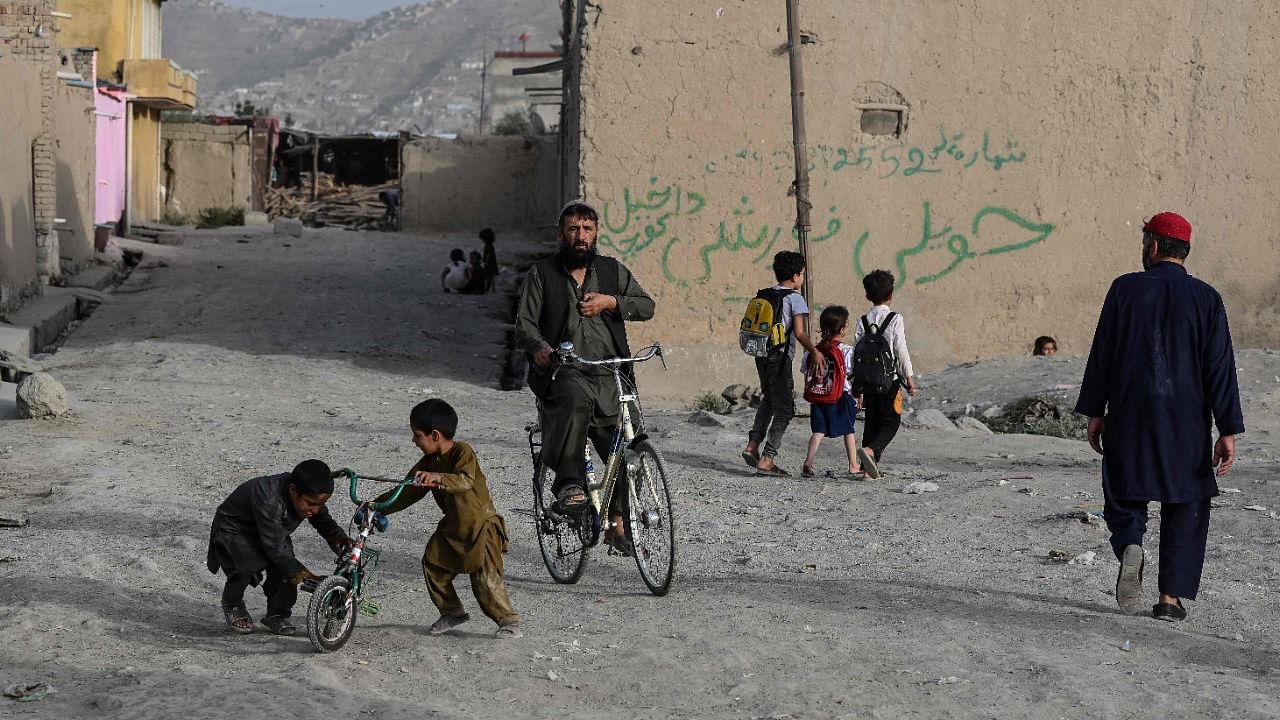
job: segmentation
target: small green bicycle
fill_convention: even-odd
[[[307,631],[313,646],[321,653],[333,652],[343,647],[353,634],[358,614],[376,615],[380,609],[376,603],[364,598],[372,572],[378,563],[379,551],[367,545],[372,532],[386,532],[390,521],[380,513],[396,501],[404,489],[415,484],[412,475],[402,480],[360,475],[347,467],[333,473],[334,479],[345,476],[349,479],[349,496],[358,509],[355,517],[356,531],[351,548],[338,557],[335,573],[303,588],[313,593],[307,611]],[[379,503],[358,498],[358,486],[361,479],[396,485],[386,501]]]

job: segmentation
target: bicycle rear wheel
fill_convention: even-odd
[[[551,576],[557,583],[570,584],[578,582],[586,568],[589,544],[586,540],[583,525],[592,521],[587,513],[578,518],[570,518],[553,512],[555,497],[551,490],[555,474],[539,462],[536,467],[533,483],[535,503],[534,514],[535,530],[544,562]]]
[[[333,575],[326,578],[318,584],[312,594],[307,613],[307,624],[308,634],[313,645],[319,652],[333,652],[344,646],[354,632],[358,610],[348,579],[341,575]]]
[[[633,554],[643,580],[653,594],[659,596],[667,594],[673,581],[676,567],[675,526],[667,471],[661,453],[646,439],[635,446],[633,459],[628,465],[628,477],[631,489],[631,511],[628,515],[627,530],[633,549]]]

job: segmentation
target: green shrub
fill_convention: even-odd
[[[178,227],[187,226],[193,224],[190,217],[178,211],[166,210],[161,219],[161,224]]]
[[[244,222],[245,212],[243,208],[227,207],[223,208],[209,208],[201,211],[198,215],[196,226],[201,229],[211,229],[229,226],[242,226]]]
[[[693,409],[719,413],[726,412],[729,408],[729,403],[719,394],[708,391],[696,397],[693,403]]]
[[[1045,395],[1023,397],[1005,407],[1002,415],[984,420],[993,431],[1000,433],[1020,433],[1050,436],[1084,441],[1087,436],[1087,418],[1074,412],[1066,399]]]

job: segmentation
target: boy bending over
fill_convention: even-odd
[[[430,399],[415,406],[411,412],[410,421],[414,444],[423,452],[423,458],[409,471],[417,480],[417,484],[404,490],[397,501],[384,514],[394,513],[413,505],[430,491],[444,515],[429,540],[422,561],[424,575],[431,599],[442,615],[427,630],[432,635],[446,633],[469,619],[452,584],[458,573],[470,573],[473,594],[483,612],[498,624],[497,637],[505,639],[520,637],[519,619],[503,581],[503,557],[509,542],[504,520],[492,502],[484,473],[471,446],[454,438],[458,422],[456,411],[444,400]]]
[[[296,631],[289,618],[297,597],[297,585],[314,577],[295,556],[291,536],[305,518],[337,553],[349,548],[351,541],[343,529],[332,519],[325,506],[333,488],[332,472],[325,463],[315,459],[302,462],[290,473],[260,477],[243,483],[218,507],[213,520],[206,564],[212,574],[223,569],[227,578],[222,598],[225,620],[234,632],[245,634],[253,632],[254,622],[244,603],[245,588],[261,583],[267,599],[267,613],[260,622],[277,635],[291,635]]]

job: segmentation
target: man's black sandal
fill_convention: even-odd
[[[249,634],[253,632],[253,619],[243,604],[235,606],[223,606],[224,614],[225,619],[230,629],[239,634]]]
[[[581,487],[577,485],[566,485],[556,494],[556,504],[560,512],[567,512],[571,513],[580,511],[588,505],[589,499]]]
[[[1153,611],[1154,618],[1172,622],[1186,619],[1187,613],[1179,600],[1176,604],[1164,603],[1159,603],[1154,606]]]

